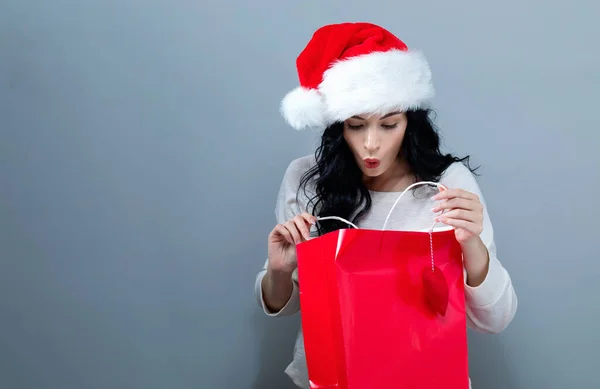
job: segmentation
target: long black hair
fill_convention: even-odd
[[[337,122],[325,129],[321,137],[321,142],[315,153],[316,164],[303,175],[300,182],[300,188],[308,198],[307,211],[316,216],[338,216],[356,224],[371,209],[371,198],[369,190],[363,182],[361,170],[357,165],[350,149],[343,136],[344,122]],[[412,174],[420,181],[430,181],[437,182],[446,169],[455,162],[462,162],[471,172],[476,173],[469,165],[469,156],[460,158],[450,154],[443,154],[440,150],[440,137],[430,118],[431,110],[420,109],[406,112],[407,126],[399,155],[407,162]],[[318,223],[317,227],[319,235],[348,226],[344,223],[334,220],[327,220]],[[313,183],[312,189],[309,195],[308,184]]]

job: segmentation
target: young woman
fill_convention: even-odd
[[[441,153],[439,146],[439,137],[432,123],[428,106],[434,94],[428,63],[418,51],[409,50],[403,42],[382,27],[366,23],[344,23],[325,26],[317,30],[296,61],[301,85],[283,99],[281,110],[286,120],[293,128],[324,127],[320,145],[314,155],[293,160],[284,174],[276,205],[277,224],[268,236],[268,259],[256,277],[255,291],[259,304],[268,316],[292,315],[299,311],[299,291],[295,245],[309,238],[348,226],[335,220],[316,221],[318,216],[339,216],[365,229],[381,229],[388,213],[400,193],[417,181],[440,182],[449,189],[441,192],[427,186],[416,187],[412,196],[404,196],[388,221],[388,229],[415,230],[428,228],[434,219],[453,228],[464,257],[467,322],[471,328],[484,333],[498,333],[507,327],[515,315],[517,299],[509,274],[497,258],[492,226],[481,191],[468,164],[468,159]],[[285,371],[300,388],[309,388],[302,334],[300,330],[297,340],[293,360]]]

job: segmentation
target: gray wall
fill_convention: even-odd
[[[285,125],[278,112],[279,101],[296,83],[294,60],[314,29],[323,24],[348,20],[369,20],[385,25],[412,46],[424,49],[431,61],[439,93],[435,104],[448,150],[472,154],[474,163],[482,166],[480,181],[495,225],[500,258],[511,273],[520,299],[520,309],[511,327],[499,336],[470,335],[472,376],[477,389],[531,389],[598,388],[600,296],[598,242],[600,139],[597,112],[600,59],[596,43],[598,7],[590,1],[558,2],[508,0],[500,3],[431,1],[407,3],[342,1],[321,2],[241,1],[216,2],[115,0],[0,1],[0,387],[13,389],[176,388],[292,388],[282,372],[290,357],[298,319],[269,320],[259,312],[252,294],[254,277],[265,259],[267,233],[273,227],[275,194],[290,159],[312,152],[316,134],[295,132]]]

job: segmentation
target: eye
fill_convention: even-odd
[[[382,127],[386,129],[395,129],[397,127],[397,123],[395,123],[391,125],[386,124],[382,124]]]
[[[355,130],[362,128],[363,126],[362,124],[354,125],[347,123],[347,127],[350,129]]]

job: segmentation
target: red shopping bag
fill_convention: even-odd
[[[469,385],[466,314],[465,309],[462,252],[452,229],[422,231],[390,231],[384,230],[344,229],[332,232],[298,245],[297,250],[301,313],[308,372],[311,388],[368,389],[468,389]]]

